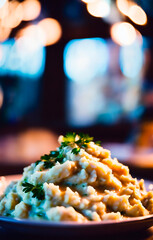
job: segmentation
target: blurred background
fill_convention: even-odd
[[[23,167],[30,163],[39,159],[41,155],[54,149],[58,146],[57,139],[58,134],[64,134],[69,131],[84,132],[94,136],[96,140],[101,140],[104,147],[108,147],[112,151],[112,155],[129,165],[141,169],[150,169],[150,175],[153,167],[153,30],[153,1],[149,0],[58,0],[22,0],[0,0],[0,174],[9,174],[21,172]]]

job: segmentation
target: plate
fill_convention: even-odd
[[[122,221],[112,221],[112,220],[101,222],[78,223],[70,222],[58,222],[44,221],[46,220],[39,221],[24,219],[15,219],[7,217],[4,217],[0,216],[0,226],[5,228],[8,230],[22,232],[30,233],[35,234],[51,234],[55,236],[69,236],[71,235],[76,236],[89,235],[91,236],[97,234],[95,235],[108,234],[114,234],[118,233],[127,232],[130,230],[130,232],[135,231],[146,229],[152,226],[153,226],[153,215],[149,215],[149,216],[140,217],[127,219]],[[20,179],[22,175],[12,175],[10,176],[0,177],[0,183],[1,183],[5,185],[5,187],[13,180],[13,181],[18,180]],[[145,182],[147,188],[149,187],[148,186],[153,183],[146,181]],[[1,192],[2,190],[2,185],[1,188]],[[6,180],[5,184],[4,183]]]

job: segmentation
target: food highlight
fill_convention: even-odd
[[[143,178],[139,181],[130,175],[128,167],[118,162],[116,158],[112,159],[110,152],[102,147],[100,142],[94,142],[93,139],[86,134],[67,133],[66,136],[59,136],[60,147],[55,151],[51,151],[48,155],[46,154],[38,161],[25,168],[22,177],[19,181],[13,181],[6,189],[4,193],[0,198],[0,216],[7,216],[22,219],[27,218],[37,220],[48,220],[57,222],[62,221],[87,222],[92,221],[121,220],[134,217],[145,216],[153,213],[153,191],[146,192]]]

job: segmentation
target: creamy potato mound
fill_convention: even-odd
[[[21,180],[13,182],[9,185],[0,199],[0,215],[18,218],[42,219],[54,221],[66,221],[85,222],[92,221],[115,220],[121,220],[128,217],[136,217],[148,215],[153,213],[153,192],[146,192],[143,179],[139,181],[130,175],[128,167],[118,162],[116,158],[112,159],[109,151],[93,142],[92,137],[85,141],[82,136],[77,135],[73,133],[73,137],[68,139],[62,136],[59,137],[60,147],[49,155],[45,155],[38,161],[25,168]]]

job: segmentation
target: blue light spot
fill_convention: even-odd
[[[141,70],[143,63],[143,50],[139,43],[135,41],[132,45],[126,46],[120,48],[120,67],[122,72],[125,76],[130,78],[134,78],[138,76]]]
[[[92,80],[96,77],[97,77],[101,76],[105,74],[107,70],[109,61],[109,55],[106,41],[104,39],[100,38],[91,38],[89,39],[81,39],[71,40],[66,46],[64,52],[64,71],[67,77],[76,82],[81,83],[86,83]]]
[[[32,48],[28,48],[27,45],[21,47],[23,48],[18,48],[16,41],[13,39],[9,39],[9,40],[5,42],[0,45],[2,53],[2,57],[0,61],[0,74],[1,76],[8,75],[13,76],[26,77],[30,78],[34,80],[41,76],[43,74],[45,67],[46,51],[44,47],[40,46],[39,48],[35,48],[34,51]]]

